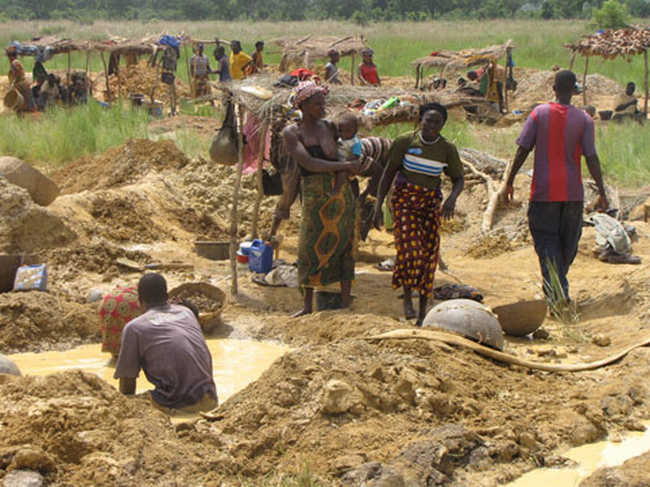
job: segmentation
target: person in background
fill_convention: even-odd
[[[200,42],[197,46],[197,50],[190,60],[190,72],[192,79],[192,86],[195,97],[210,96],[209,75],[212,72],[210,66],[208,57],[204,53],[204,44]]]
[[[37,103],[37,105],[38,109],[42,111],[43,109],[38,102],[40,93],[43,86],[47,79],[47,76],[40,76],[36,79],[36,83],[31,89],[32,97]]]
[[[583,111],[571,105],[571,100],[577,89],[577,80],[573,71],[563,70],[556,74],[553,88],[557,98],[556,102],[538,105],[529,116],[517,141],[518,147],[511,172],[506,182],[505,197],[506,203],[512,202],[514,193],[513,185],[516,176],[531,151],[535,149],[533,175],[528,213],[528,222],[543,277],[543,287],[547,300],[555,307],[568,305],[570,301],[569,286],[567,275],[570,267],[577,253],[582,230],[584,191],[581,176],[581,155],[585,156],[588,169],[598,188],[600,209],[607,210],[608,204],[599,160],[596,150],[594,137],[594,123],[590,116]]]
[[[327,54],[329,58],[329,62],[325,65],[325,74],[324,81],[331,84],[336,84],[340,85],[342,82],[339,77],[339,70],[337,64],[340,59],[340,54],[338,50],[334,49],[330,49]]]
[[[246,78],[246,71],[253,61],[252,57],[242,51],[241,41],[233,40],[230,45],[231,51],[229,60],[230,64],[231,76],[233,80],[240,80]]]
[[[124,327],[121,338],[121,345],[114,377],[120,380],[120,391],[126,395],[135,394],[137,378],[141,369],[155,388],[150,394],[153,404],[164,410],[177,410],[188,413],[212,410],[218,403],[216,387],[213,379],[212,358],[195,314],[186,306],[168,303],[167,282],[161,274],[150,273],[143,276],[138,283],[138,295],[143,314],[131,321]]]
[[[16,107],[15,110],[17,113],[21,113],[29,111],[32,112],[36,110],[36,107],[29,83],[26,79],[25,70],[18,58],[18,51],[16,46],[10,45],[6,50],[6,54],[9,60],[10,65],[8,75],[10,86],[10,90],[15,89],[20,93],[23,98],[23,102],[21,106]]]
[[[614,101],[614,112],[613,121],[621,121],[625,120],[636,119],[639,112],[638,107],[638,99],[634,94],[636,86],[634,82],[629,82],[626,86],[626,88],[624,92],[617,95]]]
[[[368,47],[361,50],[362,62],[358,65],[357,74],[362,85],[381,86],[380,80],[376,66],[373,61],[374,51]]]
[[[263,62],[263,54],[262,54],[265,45],[263,41],[257,41],[255,44],[255,51],[252,55],[252,65],[251,63],[252,72],[257,73],[262,72],[265,66]]]
[[[387,164],[382,177],[374,210],[374,225],[379,230],[383,217],[382,204],[392,185],[393,193],[391,200],[394,216],[394,232],[397,255],[393,271],[392,284],[394,290],[402,286],[404,294],[403,301],[405,318],[410,319],[417,318],[416,325],[421,326],[427,313],[428,299],[432,292],[439,256],[441,218],[453,218],[457,199],[464,186],[463,167],[456,147],[440,134],[447,120],[447,109],[438,103],[429,103],[419,107],[419,129],[400,136],[393,143],[389,151]],[[444,202],[441,190],[441,177],[443,173],[452,180],[452,190]],[[416,315],[412,301],[412,290],[419,293],[419,311]]]
[[[110,292],[104,297],[100,306],[99,311],[101,321],[102,343],[101,351],[105,353],[110,353],[115,361],[119,355],[122,332],[127,323],[139,316],[142,312],[138,300],[138,295],[136,289],[132,288],[118,288]]]
[[[226,83],[232,81],[232,78],[230,72],[230,66],[228,58],[225,53],[225,49],[222,45],[217,45],[214,54],[215,59],[218,63],[218,68],[214,73],[219,75],[219,82]]]
[[[47,81],[41,88],[38,100],[39,109],[44,110],[46,107],[54,105],[60,102],[62,98],[59,79],[52,73],[47,76]]]

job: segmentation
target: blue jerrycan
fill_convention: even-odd
[[[266,274],[272,270],[273,258],[273,249],[270,245],[266,244],[260,240],[254,239],[250,247],[249,258],[249,270],[252,272]]]

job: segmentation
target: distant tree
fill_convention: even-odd
[[[181,3],[181,11],[184,17],[190,20],[202,20],[210,17],[212,13],[212,6],[209,0],[186,0]]]
[[[593,20],[597,27],[604,29],[615,29],[625,27],[629,21],[629,14],[627,9],[627,5],[622,4],[617,0],[606,0],[603,5],[602,8],[593,10]]]

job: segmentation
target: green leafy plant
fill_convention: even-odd
[[[628,12],[627,5],[621,3],[617,0],[608,0],[603,3],[602,8],[593,10],[593,21],[598,28],[605,29],[616,29],[624,27],[628,24],[630,17]]]

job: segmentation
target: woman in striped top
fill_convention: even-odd
[[[393,289],[404,287],[404,312],[407,319],[417,318],[411,295],[413,290],[418,291],[420,299],[416,325],[421,326],[427,311],[428,299],[432,291],[439,254],[441,218],[451,218],[454,213],[457,198],[464,186],[463,169],[456,147],[442,137],[440,133],[447,119],[447,109],[438,103],[421,105],[419,112],[419,129],[396,138],[389,151],[387,163],[380,184],[374,211],[375,228],[380,228],[382,216],[382,204],[394,181],[393,194],[391,199],[394,215],[394,232],[397,255],[392,281]],[[452,180],[452,190],[444,202],[440,186],[443,173]]]

